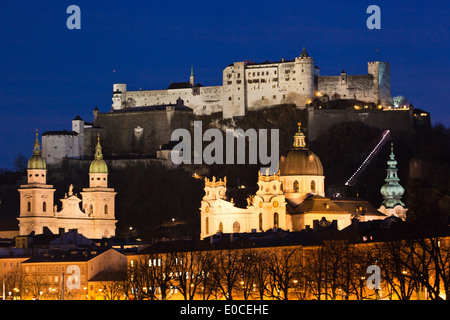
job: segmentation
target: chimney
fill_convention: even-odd
[[[356,219],[352,219],[351,222],[351,224],[353,228],[359,228],[359,220],[355,218]]]
[[[313,231],[317,231],[319,226],[319,221],[317,220],[313,220]]]

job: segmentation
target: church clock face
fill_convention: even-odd
[[[273,205],[276,209],[279,205],[278,201],[274,201],[273,204]]]
[[[209,206],[206,206],[205,208],[205,212],[208,213],[209,211]]]
[[[261,202],[263,201],[259,202],[259,207],[262,208],[263,206],[263,202]]]

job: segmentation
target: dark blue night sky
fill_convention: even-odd
[[[0,5],[0,151],[0,168],[12,168],[14,159],[19,154],[30,157],[36,127],[39,131],[71,129],[71,120],[78,114],[88,122],[93,120],[92,110],[96,106],[104,113],[111,108],[112,86],[114,82],[127,82],[129,90],[167,88],[171,81],[189,81],[190,65],[194,65],[196,81],[204,85],[221,85],[222,70],[233,61],[252,60],[258,62],[291,59],[299,55],[304,45],[321,70],[321,75],[338,75],[343,68],[349,74],[367,74],[367,61],[383,60],[391,62],[391,95],[405,95],[416,107],[431,112],[432,121],[450,125],[449,102],[449,57],[450,3],[446,1],[286,1],[135,1],[11,1],[1,0]],[[73,3],[81,8],[81,30],[70,30],[66,27],[67,7]],[[367,7],[376,3],[381,9],[381,30],[370,30],[366,27]]]

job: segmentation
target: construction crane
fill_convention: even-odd
[[[377,144],[374,148],[359,167],[347,181],[345,184],[347,186],[355,186],[358,179],[361,174],[365,169],[373,158],[378,152],[390,137],[390,130],[385,130],[383,133],[381,138]]]

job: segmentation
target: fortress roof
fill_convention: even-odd
[[[193,86],[190,82],[174,82],[169,85],[168,90],[175,89],[186,89],[196,87],[202,87],[204,86],[198,83]]]
[[[78,134],[78,133],[74,131],[62,130],[60,131],[47,131],[43,133],[42,132],[42,136],[60,135],[73,136],[77,136]]]

